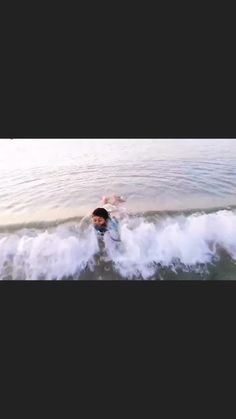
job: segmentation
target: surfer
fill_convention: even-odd
[[[118,205],[126,201],[122,197],[114,194],[111,198],[104,196],[102,199],[103,207],[99,207],[94,210],[92,214],[92,222],[94,227],[98,233],[102,236],[107,232],[108,232],[113,241],[120,241],[119,228],[119,223],[118,219],[110,214],[119,211]]]

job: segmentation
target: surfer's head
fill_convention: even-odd
[[[108,219],[109,219],[109,215],[106,209],[104,208],[97,208],[93,211],[92,216],[92,221],[95,228],[97,229],[106,227]]]

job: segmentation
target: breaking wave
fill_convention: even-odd
[[[0,231],[0,278],[4,280],[8,279],[21,280],[25,279],[36,280],[44,279],[48,280],[75,279],[103,279],[107,273],[109,279],[162,279],[162,272],[169,271],[179,279],[184,271],[199,273],[202,278],[206,278],[209,267],[215,265],[225,258],[234,266],[236,259],[236,211],[223,209],[209,213],[199,211],[188,214],[184,213],[143,215],[133,215],[120,222],[120,230],[121,242],[114,242],[107,236],[101,244],[92,226],[85,220],[72,221],[44,228],[42,226],[35,228],[31,226],[7,231]]]

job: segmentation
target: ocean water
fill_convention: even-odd
[[[219,279],[236,279],[236,139],[38,139],[0,139],[0,279],[8,279],[89,280],[124,279],[131,280],[200,279],[204,280]],[[115,244],[108,240],[100,241],[90,223],[90,215],[93,209],[101,204],[101,196],[121,193],[126,199],[124,210],[127,216],[120,223],[121,243]]]

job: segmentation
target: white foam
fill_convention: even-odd
[[[23,234],[13,235],[0,239],[0,277],[3,278],[9,276],[15,279],[29,279],[33,280],[40,279],[61,279],[64,277],[79,275],[89,263],[90,268],[93,269],[93,256],[99,249],[96,236],[92,228],[88,229],[85,236],[81,233],[78,237],[65,228],[59,227],[53,233],[46,232],[40,232],[33,236]]]
[[[174,217],[167,217],[155,222],[149,222],[141,217],[120,220],[120,227],[121,243],[113,241],[106,236],[105,243],[108,255],[113,264],[113,268],[124,278],[142,278],[147,279],[152,277],[160,266],[175,269],[180,268],[184,270],[188,269],[199,270],[199,267],[215,262],[220,256],[221,249],[236,261],[236,211],[223,210],[210,214],[198,213],[187,216],[181,215]],[[59,226],[51,231],[22,230],[14,234],[0,236],[0,278],[27,279],[59,279],[70,277],[79,278],[86,267],[91,270],[97,270],[94,257],[99,251],[99,247],[96,234],[92,226],[77,226],[72,223]]]
[[[174,269],[181,264],[185,267],[199,269],[199,264],[204,265],[208,263],[212,263],[218,259],[220,248],[228,253],[232,259],[236,259],[236,212],[223,210],[212,214],[195,214],[188,216],[179,216],[172,218],[169,217],[155,224],[148,222],[143,219],[139,219],[139,224],[134,227],[127,222],[121,222],[121,234],[122,246],[112,246],[108,250],[114,262],[116,270],[124,277],[130,278],[137,277],[150,278],[154,273],[158,264]]]

